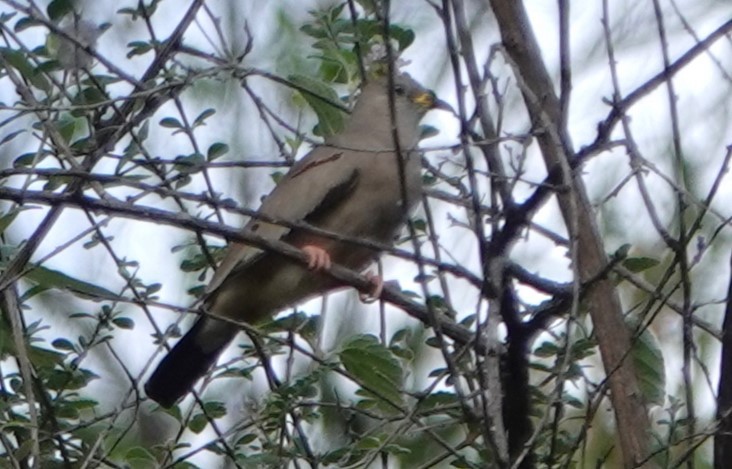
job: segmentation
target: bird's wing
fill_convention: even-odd
[[[352,158],[347,158],[348,151],[324,146],[315,149],[294,165],[262,203],[259,212],[270,217],[291,222],[305,221],[311,218],[326,216],[329,210],[349,196],[358,183],[359,171]],[[217,289],[233,270],[243,268],[265,253],[260,249],[240,243],[231,243],[223,260],[208,286],[207,292],[210,293]],[[243,228],[270,239],[280,239],[292,230],[288,227],[259,220],[254,218]]]

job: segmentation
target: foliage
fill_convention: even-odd
[[[540,8],[528,2],[416,2],[342,1],[316,10],[310,2],[257,2],[256,6],[151,1],[120,3],[109,17],[91,21],[91,3],[52,0],[43,9],[7,0],[0,10],[0,305],[0,455],[14,467],[209,467],[216,463],[246,467],[532,467],[619,466],[640,454],[649,465],[707,464],[717,421],[704,399],[720,395],[715,388],[720,309],[726,301],[729,207],[723,203],[730,144],[706,127],[725,128],[729,97],[729,45],[716,45],[732,27],[725,22],[687,47],[683,37],[696,24],[717,21],[730,8],[711,1],[703,14],[688,1],[667,10],[572,11],[560,0],[554,33],[561,38],[558,52],[539,27]],[[424,203],[384,262],[387,277],[400,279],[373,308],[360,306],[349,292],[297,307],[261,324],[249,325],[192,395],[167,411],[149,401],[141,385],[169,342],[188,328],[180,323],[195,312],[213,270],[258,200],[306,149],[342,129],[362,78],[389,61],[434,84],[457,111],[423,128]],[[670,26],[660,52],[644,53],[640,75],[625,75],[639,60],[632,52],[649,42],[646,30],[627,30],[632,11],[646,22]],[[683,82],[706,53],[718,81],[701,91]],[[517,4],[532,12],[530,25],[510,20]],[[581,14],[591,14],[602,31],[579,31]],[[539,60],[530,60],[532,34],[541,36]],[[638,454],[630,454],[625,437],[641,434]],[[697,99],[714,118],[697,118]],[[618,327],[601,327],[601,318],[611,316]],[[670,90],[661,106],[654,90]],[[596,69],[609,79],[595,84]]]

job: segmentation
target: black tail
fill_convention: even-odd
[[[198,320],[190,331],[179,341],[175,345],[159,364],[145,385],[146,395],[166,408],[170,407],[191,390],[196,381],[204,375],[216,361],[221,353],[238,332],[236,327],[230,324],[205,317]]]

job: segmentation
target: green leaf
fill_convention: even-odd
[[[358,36],[363,46],[367,46],[370,42],[378,41],[383,43],[384,33],[383,24],[380,20],[372,19],[361,19],[357,21]],[[415,38],[415,34],[411,29],[407,29],[397,25],[392,24],[389,29],[389,38],[398,42],[398,50],[402,51],[409,47],[413,42]]]
[[[225,416],[227,412],[226,411],[226,407],[223,402],[213,401],[209,401],[204,403],[204,408],[209,417],[215,419],[221,418]]]
[[[206,162],[202,154],[196,153],[192,153],[194,154],[177,156],[174,161],[174,169],[184,174],[192,174],[201,170],[204,166]]]
[[[644,397],[646,402],[659,406],[663,406],[665,402],[666,388],[665,369],[665,362],[662,350],[654,333],[649,328],[645,328],[633,342],[631,350],[631,354],[639,384],[640,389]],[[634,319],[629,319],[628,323],[634,330],[637,323]]]
[[[76,279],[64,273],[42,266],[36,265],[25,274],[25,278],[30,281],[48,289],[63,289],[71,291],[77,294],[91,299],[98,300],[116,298],[118,295],[106,289],[90,283]],[[23,300],[29,299],[24,297]]]
[[[248,433],[241,437],[236,443],[236,447],[240,447],[244,445],[246,445],[254,441],[258,438],[256,434],[254,433]]]
[[[280,182],[285,175],[285,173],[281,171],[275,171],[270,174],[270,176],[274,183],[277,184]]]
[[[207,153],[207,157],[208,161],[212,161],[222,156],[227,153],[228,153],[229,149],[229,145],[219,142],[218,142],[211,145],[208,149]]]
[[[26,59],[26,54],[21,51],[8,48],[0,48],[0,55],[27,80],[35,87],[46,92],[50,91],[51,86],[46,76],[38,72],[32,64]]]
[[[123,317],[117,317],[112,320],[112,323],[118,327],[122,329],[127,329],[127,330],[135,328],[134,327],[134,322],[131,318]]]
[[[420,125],[419,128],[420,134],[419,139],[422,140],[430,138],[435,136],[439,134],[439,130],[435,127],[427,125]]]
[[[535,348],[534,355],[541,358],[547,358],[555,356],[559,354],[563,350],[553,342],[545,341],[536,349]]]
[[[192,127],[196,127],[204,124],[206,119],[216,113],[215,109],[211,108],[204,110],[194,121],[192,125]]]
[[[15,131],[8,134],[3,137],[0,141],[0,146],[10,141],[22,133],[23,133],[27,130],[25,129],[22,129]]]
[[[622,260],[626,258],[627,258],[629,252],[632,247],[632,245],[628,243],[626,243],[617,248],[615,252],[610,255],[611,258],[617,260]]]
[[[69,340],[62,338],[58,338],[60,339],[56,339],[52,342],[52,346],[57,349],[67,351],[73,351],[75,350],[73,344]]]
[[[364,10],[367,14],[371,14],[377,11],[378,10],[378,6],[376,4],[375,0],[357,0],[357,2]]]
[[[27,440],[23,441],[20,445],[17,450],[15,450],[13,454],[13,458],[17,461],[21,461],[30,456],[34,445],[33,439],[29,438]]]
[[[403,378],[403,371],[399,361],[374,335],[359,335],[346,342],[339,355],[340,359],[347,371],[353,375],[361,385],[374,391],[364,390],[365,394],[385,404],[383,409],[394,409],[383,401],[385,399],[394,404],[398,405],[402,403],[401,387]]]
[[[6,213],[2,214],[0,217],[0,235],[4,232],[10,224],[12,224],[15,219],[21,210],[27,209],[30,207],[16,207],[11,209]]]
[[[409,47],[415,40],[415,36],[414,32],[410,29],[406,29],[396,25],[391,25],[389,30],[391,38],[396,39],[399,45],[399,50],[402,51]]]
[[[50,19],[54,21],[57,20],[70,13],[73,12],[73,4],[72,0],[54,0],[47,6],[47,13]]]
[[[4,24],[8,22],[11,19],[16,16],[17,12],[6,12],[0,14],[0,24]]]
[[[76,129],[76,119],[68,114],[64,114],[57,120],[53,122],[57,130],[61,136],[66,142],[70,142],[73,136]]]
[[[332,104],[340,102],[338,96],[333,89],[326,84],[318,80],[302,75],[295,74],[287,77],[292,83],[311,93],[302,90],[300,93],[305,100],[317,115],[319,122],[316,128],[316,134],[322,136],[328,136],[336,134],[342,130],[345,122],[345,113]]]
[[[133,41],[127,45],[132,49],[127,53],[126,57],[130,58],[137,55],[143,55],[153,49],[153,45],[150,43],[142,41]]]
[[[648,257],[632,257],[623,260],[622,265],[626,268],[632,272],[637,273],[650,269],[658,265],[661,262],[656,259]]]
[[[183,127],[183,126],[179,120],[175,118],[171,117],[166,117],[161,120],[159,124],[163,127],[170,128],[174,128],[179,129]]]
[[[92,379],[96,379],[99,377],[89,370],[83,369],[67,370],[69,369],[55,369],[50,371],[44,376],[47,387],[52,390],[59,390],[63,389],[70,390],[77,390],[86,387]]]
[[[307,35],[316,39],[323,39],[328,37],[327,32],[323,29],[315,26],[311,24],[304,24],[300,29],[300,31]]]
[[[457,459],[453,459],[450,463],[451,467],[460,468],[471,468],[475,467],[475,465],[470,463],[463,458],[455,458]]]
[[[124,454],[124,460],[133,468],[144,468],[155,467],[157,466],[155,457],[145,448],[141,447],[132,447]]]
[[[375,436],[366,436],[357,442],[356,448],[359,449],[371,450],[380,448],[382,444],[382,438]]]
[[[426,396],[419,404],[419,410],[425,412],[429,410],[451,407],[449,408],[459,408],[460,401],[456,394],[444,391],[436,391]]]
[[[332,8],[327,13],[329,17],[330,22],[335,22],[336,20],[341,14],[346,5],[346,2],[344,2]]]
[[[24,17],[17,21],[14,27],[14,32],[20,32],[31,27],[38,26],[42,26],[43,23],[34,18],[30,17]]]
[[[203,413],[199,413],[191,418],[189,422],[188,427],[193,433],[200,434],[204,430],[208,423],[208,419],[206,417]]]
[[[50,368],[61,364],[66,354],[64,354],[44,348],[33,346],[29,347],[29,355],[31,360],[35,367],[39,368]]]
[[[107,96],[97,87],[86,87],[72,98],[72,105],[77,106],[84,106],[95,105],[106,100]],[[88,107],[83,109],[75,109],[71,111],[73,116],[80,117],[91,111]]]
[[[98,401],[91,399],[79,399],[70,402],[67,404],[77,409],[93,409],[99,404]]]

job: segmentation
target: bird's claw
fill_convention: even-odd
[[[371,284],[371,289],[367,292],[359,292],[359,299],[364,303],[369,304],[378,301],[383,291],[384,285],[383,278],[379,275],[368,271],[365,275],[368,279]]]
[[[315,271],[319,271],[330,270],[332,262],[329,254],[326,250],[314,245],[307,245],[302,248],[302,251],[308,256],[308,263],[307,265],[308,269]]]

